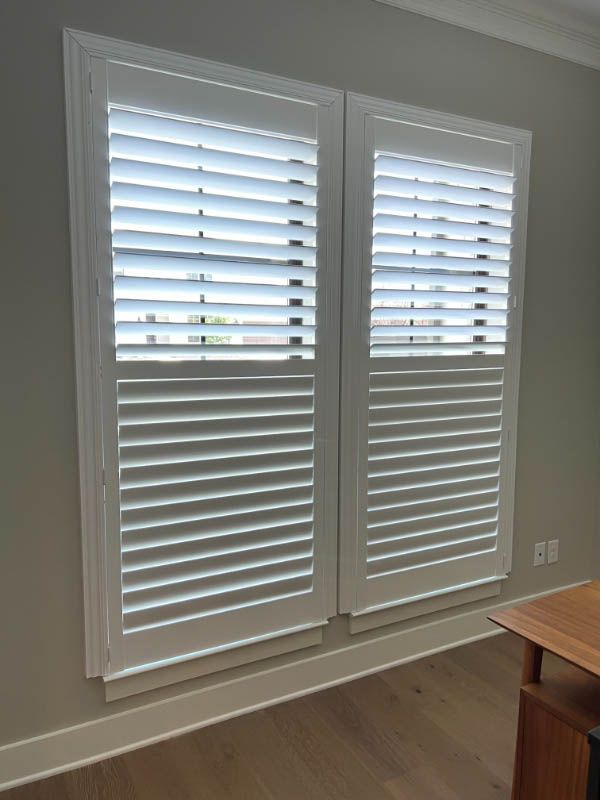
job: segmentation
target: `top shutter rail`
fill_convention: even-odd
[[[118,359],[265,359],[314,358],[316,318],[317,140],[311,141],[168,117],[160,114],[111,106],[109,116],[116,342]]]

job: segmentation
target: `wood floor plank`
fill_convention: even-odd
[[[488,675],[493,675],[493,687],[496,692],[502,694],[509,702],[512,709],[514,698],[520,687],[520,668],[522,653],[518,642],[513,654],[508,648],[501,649],[494,646],[496,638],[503,639],[512,637],[501,636],[480,642],[468,647],[457,648],[446,653],[447,658],[474,677],[478,677],[485,685],[490,685]]]
[[[257,780],[250,763],[234,745],[226,729],[230,722],[222,726],[214,726],[127,754],[127,765],[139,797],[145,800],[229,800],[242,797],[251,800],[271,800],[272,796],[265,785]]]
[[[380,676],[372,676],[362,687],[357,699],[366,714],[395,734],[397,748],[404,753],[408,766],[404,778],[412,783],[418,774],[428,770],[439,777],[445,787],[456,792],[462,800],[486,800],[490,797],[502,796],[497,792],[508,789],[508,783],[491,772],[479,756],[471,751],[440,726],[439,721],[426,714],[423,707],[423,694],[411,685],[406,690],[399,681],[397,688],[403,688],[401,698],[394,688]],[[423,798],[432,797],[425,788]]]
[[[510,794],[522,643],[507,633],[235,719],[2,794],[1,800],[509,800]],[[551,657],[544,662],[544,673],[551,674],[561,663]]]
[[[135,797],[145,800],[190,800],[194,796],[186,790],[185,774],[173,767],[174,761],[173,752],[179,745],[174,746],[174,739],[127,753],[124,757],[128,773],[134,787]]]
[[[465,752],[483,765],[501,782],[510,774],[514,750],[513,745],[517,720],[514,705],[509,703],[491,684],[465,671],[444,653],[434,658],[425,660],[425,664],[407,671],[410,681],[396,671],[388,671],[382,674],[382,679],[389,683],[403,701],[412,699],[420,715],[431,721]]]
[[[385,784],[396,800],[423,800],[426,796],[432,800],[465,800],[458,793],[451,788],[439,774],[426,767],[419,767],[410,773],[391,780]]]
[[[306,768],[306,764],[301,755],[280,733],[268,711],[264,711],[238,719],[236,725],[231,727],[230,735],[238,748],[243,751],[256,773],[269,789],[274,797],[292,800],[302,800],[306,798],[319,796],[320,788],[318,778],[312,771]]]
[[[307,701],[317,714],[321,716],[335,734],[344,740],[354,754],[378,780],[384,783],[404,773],[406,769],[406,763],[391,737],[387,735],[387,730],[376,724],[366,716],[354,702],[352,697],[339,686],[311,696]]]
[[[131,778],[125,764],[123,756],[118,756],[99,763],[66,773],[64,777],[65,791],[65,800],[111,800],[117,796],[120,800],[137,800],[138,796],[135,791]]]
[[[67,773],[63,775],[58,775],[4,792],[1,794],[2,800],[56,800],[68,797],[65,784],[65,780]]]
[[[275,706],[269,710],[269,715],[280,733],[287,743],[293,747],[310,771],[316,776],[320,792],[312,796],[316,800],[346,800],[353,797],[369,798],[369,800],[391,800],[391,796],[385,787],[374,778],[364,764],[356,759],[352,751],[341,738],[334,733],[313,710],[306,699],[300,699],[286,705]]]

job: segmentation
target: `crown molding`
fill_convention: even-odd
[[[465,28],[596,69],[600,71],[600,31],[595,35],[591,35],[551,20],[523,11],[505,6],[498,0],[373,0],[379,2]]]

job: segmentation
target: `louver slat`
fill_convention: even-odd
[[[113,232],[113,247],[118,248],[147,251],[155,250],[158,254],[169,253],[219,255],[225,257],[267,259],[283,261],[289,259],[305,261],[310,265],[314,264],[316,249],[310,246],[296,245],[274,244],[267,241],[246,241],[231,239],[180,235],[176,233],[169,233],[118,229]]]
[[[230,533],[220,536],[207,537],[188,541],[159,544],[154,546],[138,547],[133,546],[123,550],[123,572],[142,572],[147,568],[159,567],[165,565],[177,565],[235,552],[242,556],[247,552],[269,552],[271,547],[293,543],[312,543],[312,533],[309,523],[296,523],[285,526],[275,526],[265,531],[261,536],[258,530],[252,530]]]
[[[115,296],[136,298],[146,294],[167,298],[176,297],[188,299],[199,294],[230,298],[239,297],[242,293],[246,298],[253,297],[264,298],[265,301],[276,300],[283,300],[288,301],[293,297],[304,300],[313,305],[315,300],[315,289],[311,287],[303,287],[275,286],[259,284],[247,284],[228,282],[211,282],[190,280],[164,279],[144,277],[116,276],[114,282]]]
[[[131,136],[125,136],[111,132],[111,156],[178,166],[185,166],[263,178],[274,178],[280,180],[296,180],[315,185],[317,170],[316,166],[299,162],[250,156],[224,150],[214,150]]]
[[[236,198],[254,198],[275,201],[306,203],[312,212],[317,196],[317,189],[315,185],[251,177],[170,165],[122,158],[114,155],[111,159],[111,174],[113,186],[126,184],[130,187],[148,187],[156,192],[156,197],[163,197],[157,190],[162,186],[168,191],[185,188],[194,198],[198,192],[213,192],[215,197]],[[201,194],[198,202],[203,202]]]
[[[318,148],[316,142],[242,130],[114,107],[109,113],[113,245],[117,359],[173,360],[314,358],[316,342],[315,331]]]
[[[412,179],[406,179],[390,177],[383,175],[376,175],[374,183],[375,192],[377,196],[382,195],[393,197],[407,197],[428,200],[461,203],[472,207],[485,206],[492,206],[492,215],[496,207],[505,210],[510,210],[513,195],[509,193],[498,192],[487,189],[480,189],[434,181],[429,182]],[[482,210],[481,221],[489,221],[487,208]]]
[[[162,116],[135,112],[121,109],[112,109],[110,118],[111,132],[133,136],[140,135],[147,138],[197,145],[230,151],[311,162],[316,160],[317,146],[311,143],[262,134],[170,118]]]
[[[182,211],[160,210],[122,206],[115,206],[112,215],[113,229],[136,230],[146,230],[156,232],[181,233],[225,238],[230,236],[235,240],[243,240],[249,237],[256,240],[265,239],[280,241],[287,241],[293,238],[304,242],[315,243],[315,230],[313,226],[285,224],[281,222],[263,222],[251,220],[186,213]]]
[[[225,573],[239,574],[263,566],[268,566],[312,557],[312,542],[300,540],[280,543],[269,542],[253,549],[227,551],[215,554],[198,555],[194,558],[172,561],[155,565],[138,566],[134,569],[126,567],[123,574],[123,585],[126,592],[149,592],[154,589],[159,591],[162,596],[168,596],[168,587],[178,589],[180,585]]]
[[[312,285],[315,279],[315,266],[297,266],[243,261],[221,260],[182,255],[174,256],[154,254],[149,255],[125,252],[115,252],[113,259],[114,268],[119,275],[121,271],[136,274],[143,274],[151,276],[159,272],[162,277],[185,273],[209,274],[215,278],[226,276],[246,277],[254,280],[265,279],[274,279],[283,281],[296,280]]]
[[[144,311],[158,315],[166,314],[181,315],[202,315],[203,310],[206,316],[217,315],[246,316],[250,319],[259,318],[276,318],[281,319],[287,316],[286,306],[271,304],[267,305],[249,304],[219,303],[215,302],[205,303],[201,301],[195,302],[141,299],[116,299],[115,304],[116,319],[120,319],[120,312],[129,312],[140,313]],[[299,306],[294,308],[294,316],[314,320],[315,310],[314,306]]]
[[[208,214],[234,219],[246,219],[288,221],[290,217],[290,209],[288,203],[207,194],[203,192],[174,189],[161,189],[157,187],[114,182],[111,189],[112,201],[122,209],[128,207],[143,209],[163,209],[174,213],[174,208],[178,211]],[[297,204],[294,213],[295,218],[308,225],[314,225],[316,221],[316,210],[314,206]]]
[[[454,239],[446,236],[430,237],[417,235],[413,236],[409,235],[382,233],[374,233],[373,242],[375,248],[391,252],[400,252],[405,251],[429,254],[433,251],[438,251],[454,255],[476,259],[486,255],[498,259],[508,259],[510,252],[510,246],[503,243],[490,242],[473,239]],[[479,265],[473,265],[472,269],[485,271],[485,266]],[[418,223],[415,227],[415,232],[418,232]],[[482,236],[487,232],[482,231]]]
[[[487,171],[445,165],[440,163],[379,154],[375,160],[375,176],[382,175],[388,175],[396,177],[423,180],[461,186],[466,186],[504,192],[512,191],[514,180],[512,176]]]
[[[387,214],[375,213],[373,219],[373,227],[375,232],[409,233],[424,235],[437,235],[452,238],[460,238],[465,237],[477,239],[483,233],[479,220],[473,222],[455,221],[447,219],[423,218],[401,215],[401,209],[395,209],[397,213]],[[487,238],[503,242],[510,241],[511,228],[504,226],[496,226],[486,222],[485,233]],[[428,209],[430,214],[434,214],[434,209]]]
[[[124,597],[124,629],[126,633],[141,632],[157,626],[197,620],[207,616],[227,613],[269,602],[274,602],[309,593],[312,587],[311,574],[309,560],[304,560],[286,574],[273,567],[264,567],[254,570],[247,583],[227,584],[225,589],[222,580],[215,579],[198,582],[192,590],[170,599],[154,595],[135,598],[129,594]],[[241,641],[240,633],[231,630],[230,639]],[[160,602],[151,602],[154,598]]]

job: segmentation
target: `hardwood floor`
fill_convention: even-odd
[[[2,794],[2,800],[509,800],[520,676],[521,641],[507,633],[229,721]],[[549,658],[544,669],[555,672],[556,662]]]

